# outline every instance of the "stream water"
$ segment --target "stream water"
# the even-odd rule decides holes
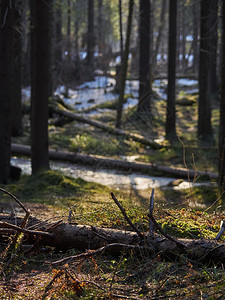
[[[117,170],[95,169],[85,166],[81,165],[62,162],[54,162],[50,161],[50,166],[52,170],[59,170],[65,175],[75,178],[79,177],[87,181],[99,183],[113,188],[121,189],[125,189],[144,190],[150,188],[184,189],[189,188],[193,186],[205,185],[209,185],[209,182],[193,183],[184,180],[183,182],[176,186],[172,186],[172,183],[178,178],[160,177],[155,177],[132,172],[133,173],[122,172]],[[29,159],[13,157],[11,160],[11,164],[20,167],[22,170],[22,174],[31,174],[31,163]]]

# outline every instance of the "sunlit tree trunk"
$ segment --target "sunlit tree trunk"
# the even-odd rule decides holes
[[[44,169],[49,169],[48,140],[48,107],[50,68],[50,15],[52,1],[50,0],[41,1],[37,0],[31,0],[32,35],[32,45],[31,49],[32,65],[32,74],[31,111],[31,145],[32,153],[31,157],[32,169],[32,175]]]
[[[0,183],[7,183],[10,173],[10,162],[11,140],[11,114],[12,80],[12,65],[13,49],[14,17],[14,13],[13,2],[10,6],[10,1],[1,1],[0,4],[0,64],[1,67],[0,70]]]
[[[166,137],[167,139],[173,141],[176,137],[176,116],[175,109],[176,87],[176,42],[177,34],[176,30],[177,22],[176,23],[177,17],[177,0],[170,0],[169,5],[169,26],[168,59],[168,80],[167,103],[166,126]]]

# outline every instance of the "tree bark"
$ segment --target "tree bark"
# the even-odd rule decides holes
[[[124,97],[125,86],[126,80],[126,76],[128,64],[129,51],[130,39],[131,34],[132,22],[133,10],[134,2],[135,1],[131,0],[129,2],[129,12],[128,16],[127,27],[126,40],[124,53],[123,60],[122,68],[121,73],[121,80],[119,97],[117,110],[116,123],[116,128],[120,128],[121,126],[122,116]]]
[[[216,99],[217,99],[218,95],[217,72],[217,54],[218,34],[218,0],[211,0],[210,3],[210,13],[209,20],[210,36],[209,47],[210,45],[209,66],[209,73],[210,79],[209,77],[210,83],[209,81],[210,87],[210,98],[211,102]]]
[[[211,121],[211,113],[210,92],[209,69],[209,53],[210,49],[209,44],[209,31],[210,33],[209,24],[209,18],[210,10],[209,12],[210,4],[211,0],[201,0],[200,4],[201,6],[201,31],[200,50],[199,73],[199,94],[198,117],[198,137],[200,141],[206,144],[212,144],[214,140],[213,135]]]
[[[193,57],[193,69],[194,73],[198,74],[199,61],[198,48],[198,43],[199,25],[199,1],[197,0],[193,0]]]
[[[140,117],[147,115],[149,119],[151,112],[151,94],[150,71],[150,8],[150,1],[140,0],[140,22],[139,33],[140,39],[139,44],[140,42],[139,51],[140,55],[139,56],[139,100],[138,105],[137,112]]]
[[[222,57],[221,78],[221,84],[220,105],[220,115],[219,136],[219,183],[221,191],[222,193],[225,189],[225,84],[224,86],[225,78],[225,1],[223,1],[222,4]]]
[[[13,82],[12,97],[12,124],[11,128],[12,136],[19,136],[22,132],[22,106],[21,97],[22,71],[21,73],[22,67],[22,34],[23,36],[22,18],[23,4],[21,0],[17,0],[15,3],[15,26],[13,42],[13,55],[12,59],[13,65],[13,71],[12,78]]]
[[[48,144],[48,118],[49,114],[48,107],[48,102],[50,87],[50,44],[50,20],[51,0],[42,1],[36,0],[31,0],[31,16],[33,24],[32,29],[33,32],[31,52],[32,60],[32,72],[31,76],[32,78],[31,101],[31,128],[32,168],[32,174],[36,173],[42,169],[49,169]]]
[[[169,38],[168,59],[169,59],[168,64],[168,81],[167,104],[166,127],[166,138],[171,141],[175,139],[176,137],[176,117],[175,106],[176,90],[175,86],[176,74],[176,30],[177,23],[176,21],[177,15],[177,0],[170,0],[169,5]]]
[[[122,0],[119,0],[119,5],[118,3],[119,11],[119,25],[120,31],[119,29],[120,33],[120,49],[121,63],[122,65],[123,57],[123,29],[122,14]]]
[[[94,0],[88,0],[88,22],[87,41],[87,55],[86,59],[87,67],[89,74],[89,75],[92,80],[94,73],[94,48],[95,44],[94,37]]]
[[[10,170],[10,155],[11,133],[11,114],[12,92],[12,76],[13,78],[12,69],[13,46],[14,22],[14,8],[10,5],[10,1],[1,1],[0,14],[0,67],[1,65],[0,72],[0,183],[7,183],[9,178]],[[11,3],[13,5],[15,3]]]
[[[167,4],[167,0],[162,0],[162,5],[160,15],[160,21],[158,29],[158,33],[155,44],[154,55],[153,62],[155,66],[154,66],[154,71],[156,71],[155,69],[157,69],[158,68],[157,63],[157,55],[159,54],[160,44],[162,39],[163,33],[163,29],[165,24],[166,18],[165,19]]]
[[[177,256],[184,255],[188,258],[203,263],[208,263],[210,262],[224,264],[225,262],[225,245],[216,241],[181,239],[168,239],[156,234],[150,239],[148,237],[148,233],[144,234],[141,240],[136,232],[112,229],[110,228],[99,228],[91,226],[66,224],[67,223],[52,224],[46,223],[39,220],[30,218],[27,229],[23,231],[25,235],[30,237],[32,243],[32,239],[35,235],[35,229],[29,232],[29,226],[34,226],[36,221],[39,224],[37,234],[39,238],[39,244],[46,246],[51,246],[61,250],[65,250],[73,248],[85,251],[88,249],[96,249],[103,250],[90,253],[91,252],[83,254],[93,256],[91,255],[101,253],[105,250],[115,255],[115,254],[135,252],[144,255],[150,256],[156,253],[160,253],[161,256],[173,259]],[[3,230],[11,226],[6,224],[13,224],[14,220],[4,216],[0,216],[0,228]],[[79,255],[77,256],[68,257],[54,263],[55,264],[64,264],[73,259],[79,258]],[[21,224],[22,220],[23,219],[17,218],[17,224]],[[130,250],[129,246],[134,246]],[[51,228],[48,230],[45,228]]]
[[[201,171],[191,170],[193,169],[188,170],[183,168],[174,168],[165,166],[161,166],[153,163],[132,162],[124,161],[118,159],[114,159],[98,156],[90,155],[86,155],[77,153],[57,151],[49,150],[49,158],[53,160],[66,161],[73,163],[88,165],[92,167],[99,167],[111,169],[115,169],[130,170],[146,173],[151,171],[155,171],[162,172],[164,176],[167,174],[180,178],[191,179],[197,176],[203,176],[209,179],[218,179],[218,175],[214,173]],[[31,154],[30,146],[20,145],[16,144],[12,144],[11,147],[12,154],[15,155],[30,156]]]

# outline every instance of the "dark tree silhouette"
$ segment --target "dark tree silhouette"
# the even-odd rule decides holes
[[[201,6],[201,21],[200,48],[199,71],[199,94],[198,117],[198,136],[200,140],[205,143],[212,144],[213,140],[211,121],[211,114],[210,91],[209,68],[209,62],[210,48],[209,41],[210,43],[209,33],[210,31],[209,24],[210,6],[211,0],[201,0],[200,4]]]
[[[225,0],[223,0],[222,5],[222,28],[223,26],[222,33],[222,58],[221,79],[221,85],[220,106],[220,118],[219,137],[219,184],[222,192],[223,191],[225,190],[225,84],[224,86],[225,78]]]
[[[10,160],[11,138],[11,114],[12,80],[12,69],[13,63],[12,61],[13,53],[14,13],[14,8],[12,2],[10,6],[10,1],[1,1],[0,4],[0,64],[1,67],[0,70],[0,131],[0,183],[7,183],[10,173]]]
[[[87,41],[87,54],[86,61],[89,74],[89,75],[92,79],[94,72],[94,48],[95,44],[94,35],[94,0],[88,0],[88,22]]]
[[[210,39],[209,43],[210,47],[209,64],[209,73],[210,79],[209,77],[210,83],[209,81],[210,87],[210,97],[211,101],[217,98],[218,94],[217,72],[217,54],[218,34],[218,0],[211,0],[210,3],[209,27],[210,30],[209,35]]]
[[[122,113],[123,109],[124,95],[126,79],[127,68],[128,64],[129,50],[130,40],[132,24],[133,10],[134,2],[135,1],[131,0],[129,2],[129,9],[127,25],[126,40],[124,54],[123,58],[123,62],[121,72],[121,79],[120,90],[119,99],[117,107],[116,126],[116,128],[120,128],[121,127]]]
[[[15,3],[15,11],[14,15],[15,21],[13,43],[13,55],[12,59],[13,65],[12,81],[13,79],[12,98],[12,123],[11,128],[12,136],[19,136],[22,132],[22,111],[21,94],[22,66],[22,34],[23,30],[22,23],[22,16],[23,4],[21,0],[17,0]]]
[[[31,102],[32,109],[31,110],[31,145],[32,153],[31,157],[32,163],[32,175],[43,169],[49,169],[48,140],[48,104],[50,78],[50,44],[51,46],[50,37],[50,15],[52,0],[47,0],[43,1],[37,0],[31,0],[31,9],[32,27],[31,25],[32,33],[32,44],[31,48],[32,68],[32,79]]]
[[[140,116],[145,115],[150,115],[151,92],[150,73],[150,1],[140,0],[140,25],[139,29],[140,43],[139,54],[140,52],[139,59],[139,99],[137,111]]]
[[[169,140],[174,140],[176,137],[176,118],[175,107],[176,89],[175,85],[176,81],[176,41],[177,35],[176,30],[177,22],[177,0],[170,0],[169,5],[169,31],[168,54],[168,80],[167,103],[166,126],[166,138]]]

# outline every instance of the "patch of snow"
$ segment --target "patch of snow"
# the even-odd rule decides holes
[[[115,85],[115,79],[104,76],[96,76],[94,81],[86,82],[77,87],[79,88],[77,89],[85,89],[89,88],[89,89],[106,88],[107,86],[114,85]]]
[[[137,105],[138,103],[138,99],[132,98],[128,98],[127,101],[123,106],[124,109],[131,108]]]
[[[23,103],[29,101],[30,101],[31,97],[31,87],[25,87],[27,88],[22,88],[22,101]]]
[[[198,81],[196,80],[192,80],[184,78],[182,79],[178,79],[177,82],[178,85],[186,86],[190,86],[197,85],[198,83]]]

